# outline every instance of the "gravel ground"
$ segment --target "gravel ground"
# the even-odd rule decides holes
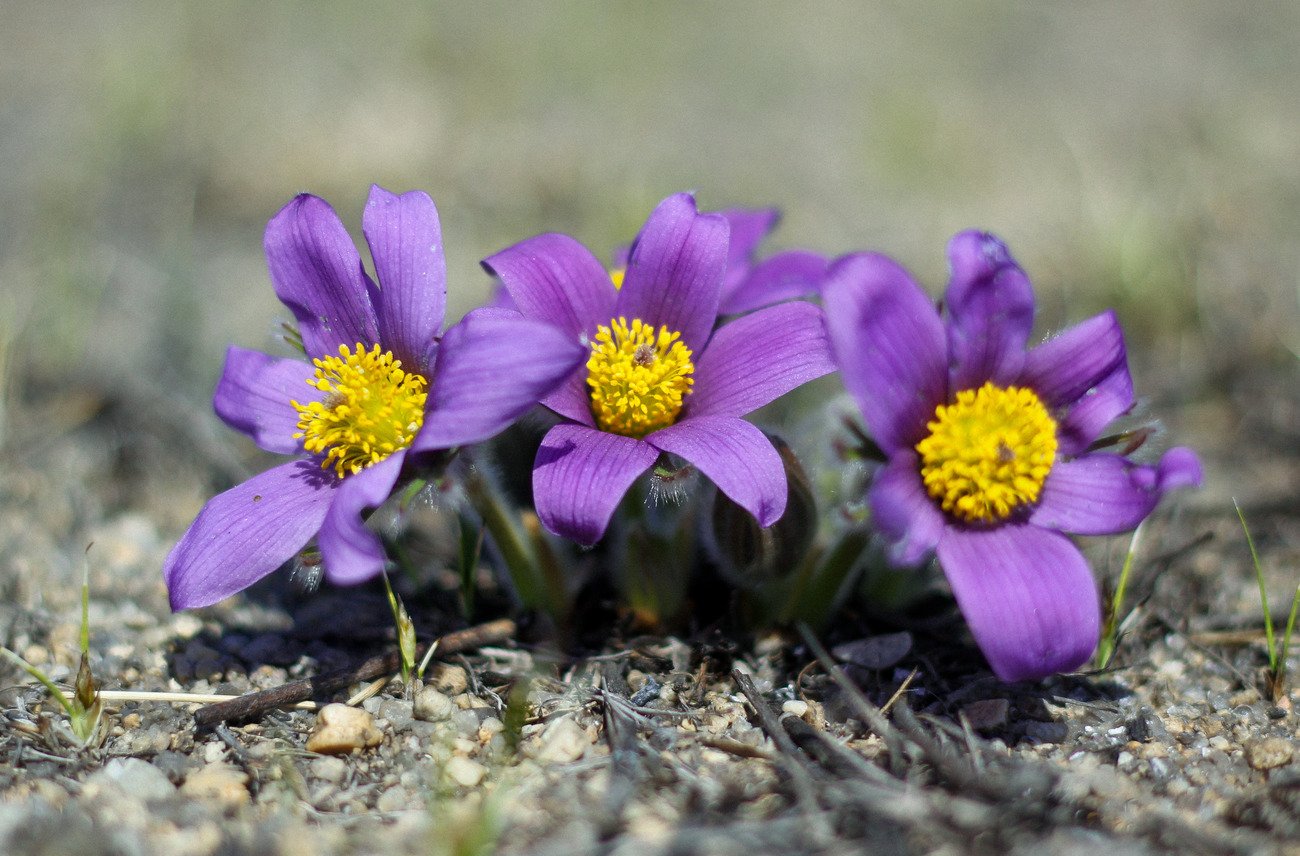
[[[394,680],[352,711],[285,710],[196,734],[192,704],[111,702],[102,746],[74,749],[45,693],[8,664],[0,668],[0,852],[12,854],[639,853],[871,852],[900,853],[1300,853],[1300,758],[1295,693],[1263,698],[1260,608],[1246,549],[1228,498],[1235,492],[1251,522],[1276,601],[1295,582],[1300,536],[1294,365],[1225,383],[1230,395],[1177,398],[1169,432],[1205,451],[1208,488],[1162,510],[1147,528],[1136,569],[1136,608],[1111,671],[1003,686],[983,666],[948,598],[937,596],[902,619],[847,614],[824,635],[840,665],[829,671],[799,634],[731,638],[714,631],[691,638],[609,636],[601,649],[563,652],[519,638],[434,664],[424,684],[407,688]],[[159,573],[162,557],[210,491],[241,475],[221,462],[237,460],[207,416],[185,423],[170,403],[145,393],[26,379],[11,402],[0,486],[0,640],[63,682],[75,671],[79,579],[84,561],[90,566],[93,670],[106,689],[232,694],[272,687],[386,650],[392,622],[378,587],[302,594],[278,578],[209,611],[170,615]],[[460,627],[445,594],[412,601],[425,639]],[[1122,542],[1096,546],[1099,567],[1115,569]],[[1242,409],[1261,388],[1274,390],[1269,409]]]

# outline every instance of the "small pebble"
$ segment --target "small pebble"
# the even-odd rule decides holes
[[[422,685],[418,691],[413,709],[414,717],[420,720],[430,722],[437,722],[449,718],[455,708],[450,698],[445,694],[432,686]]]
[[[1284,738],[1276,737],[1267,737],[1252,741],[1246,745],[1245,752],[1247,761],[1251,768],[1258,770],[1268,770],[1277,768],[1290,763],[1294,755],[1294,748],[1292,743]]]
[[[468,688],[468,677],[465,669],[459,666],[444,664],[440,664],[434,671],[430,681],[438,690],[450,696],[454,696],[465,692]]]
[[[536,756],[538,760],[547,763],[570,763],[582,757],[588,745],[587,734],[572,717],[561,717],[548,725],[541,738],[541,747]]]
[[[109,793],[124,792],[139,800],[146,802],[167,799],[175,793],[175,789],[168,777],[155,766],[140,758],[111,759],[104,767],[87,778],[84,787],[88,793],[100,792]]]
[[[960,713],[964,716],[974,730],[987,730],[997,728],[1006,724],[1009,711],[1009,700],[1000,698],[986,699],[973,702],[961,708]]]
[[[331,756],[313,759],[310,765],[310,771],[313,777],[325,782],[337,783],[342,782],[347,773],[347,764],[341,758]]]
[[[381,812],[393,812],[405,809],[409,802],[409,796],[405,789],[398,784],[382,792],[375,803],[375,810]]]
[[[180,789],[181,794],[189,799],[215,802],[227,810],[233,810],[249,802],[251,797],[247,788],[248,776],[244,772],[225,762],[218,762],[209,764],[189,776]]]
[[[406,730],[414,719],[413,703],[404,699],[389,698],[384,700],[379,707],[378,715],[389,723],[395,732],[400,732]]]
[[[371,714],[361,709],[335,703],[324,706],[319,714],[317,722],[308,737],[305,748],[309,751],[324,754],[345,754],[354,750],[377,747],[383,740],[383,734],[375,724]]]
[[[462,755],[456,755],[449,759],[444,768],[445,775],[453,782],[461,786],[469,788],[476,787],[485,777],[487,773],[487,767]]]

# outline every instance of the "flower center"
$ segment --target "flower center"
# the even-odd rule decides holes
[[[357,472],[408,446],[422,425],[428,385],[424,376],[403,370],[391,351],[382,352],[376,344],[369,351],[359,342],[354,349],[340,345],[339,355],[312,360],[317,370],[307,383],[325,394],[323,399],[305,404],[291,401],[299,416],[295,438],[301,439],[307,452],[324,455],[322,469],[334,469],[340,478]]]
[[[587,366],[592,412],[598,427],[605,431],[638,438],[673,424],[681,410],[683,397],[691,392],[694,369],[691,352],[680,340],[680,334],[662,326],[657,330],[635,318],[630,324],[621,317],[598,327]]]
[[[941,504],[944,511],[964,521],[989,523],[1004,520],[1022,506],[1036,502],[1056,456],[1056,424],[1043,403],[1032,390],[1016,387],[1001,388],[988,383],[979,389],[960,391],[954,404],[937,406],[934,420],[926,424],[931,433],[914,447],[921,457],[921,476],[930,496]]]

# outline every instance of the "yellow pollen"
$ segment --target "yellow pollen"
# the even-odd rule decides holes
[[[297,437],[309,454],[323,454],[322,469],[334,469],[340,478],[351,475],[409,445],[422,425],[428,382],[423,376],[403,370],[391,351],[382,351],[377,344],[368,350],[359,342],[354,349],[340,345],[339,355],[312,360],[317,370],[307,383],[324,394],[322,400],[302,404],[295,400],[290,402],[299,414]]]
[[[929,494],[948,514],[969,523],[990,523],[1007,519],[1021,507],[1036,502],[1054,462],[1057,448],[1056,423],[1034,391],[1017,387],[1001,388],[988,383],[978,389],[959,392],[954,404],[937,406],[934,420],[926,424],[931,433],[915,446],[921,460],[921,476]]]
[[[609,276],[611,281],[617,291],[622,289],[626,272],[626,268],[622,267],[610,269]]]
[[[680,340],[680,334],[662,326],[657,330],[635,318],[630,324],[621,317],[598,327],[587,366],[592,412],[598,427],[605,431],[638,438],[673,424],[681,410],[684,396],[690,393],[693,382],[692,352]]]

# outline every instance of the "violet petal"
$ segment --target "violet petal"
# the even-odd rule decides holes
[[[980,531],[948,527],[938,545],[938,557],[976,641],[996,675],[1003,681],[1031,680],[1075,669],[1085,663],[1097,645],[1100,629],[1100,608],[1097,588],[1088,565],[1081,553],[1063,534],[1020,523]]]
[[[604,432],[581,425],[562,424],[554,427],[546,434],[539,449],[533,471],[534,502],[540,521],[551,532],[584,545],[592,545],[602,537],[615,509],[632,483],[655,463],[659,452],[643,440]]]
[[[1168,450],[1156,466],[1137,464],[1115,454],[1099,453],[1056,463],[1046,481],[1038,505],[1029,520],[1035,525],[1081,535],[1110,535],[1131,530],[1150,514],[1166,491],[1176,488],[1200,485],[1201,469],[1195,454],[1183,447]]]
[[[382,572],[386,559],[385,552],[378,536],[366,526],[362,516],[365,511],[377,507],[387,500],[399,475],[407,450],[400,450],[356,473],[343,478],[321,526],[318,541],[326,577],[334,584],[353,585],[374,578]]]
[[[376,308],[380,342],[397,356],[408,369],[424,375],[428,368],[424,360],[443,323],[446,306],[446,268],[438,212],[431,198],[423,191],[412,191],[398,196],[376,185],[371,190],[363,215],[363,231],[371,253],[380,288]]]
[[[695,417],[707,415],[742,416],[772,401],[796,387],[836,370],[830,351],[822,310],[810,303],[796,302],[769,307],[731,321],[717,330],[703,353],[696,358],[693,388],[685,403],[685,416]]]
[[[876,474],[868,493],[872,523],[891,541],[890,556],[895,563],[908,566],[919,564],[934,551],[947,524],[944,514],[929,496],[919,474],[919,461],[915,451],[899,451]]]
[[[594,336],[597,324],[608,324],[613,315],[616,293],[608,273],[594,255],[581,244],[567,235],[550,233],[530,238],[488,257],[482,263],[487,271],[500,278],[520,312],[527,317],[552,323],[577,340],[584,336]]]
[[[651,214],[633,245],[622,288],[618,293],[615,315],[630,320],[637,318],[655,327],[664,326],[681,334],[682,341],[695,353],[699,353],[707,342],[717,316],[727,253],[728,228],[726,220],[718,214],[697,214],[694,198],[690,194],[680,193],[663,200]]]
[[[301,360],[275,357],[256,351],[231,346],[227,350],[224,367],[213,397],[214,410],[225,423],[248,436],[263,450],[283,454],[297,454],[303,452],[302,441],[294,438],[299,416],[291,401],[296,400],[302,403],[319,400],[322,394],[307,383],[314,376],[314,367]]]
[[[1061,455],[1078,454],[1088,447],[1109,423],[1132,407],[1134,401],[1132,381],[1127,367],[1126,350],[1120,325],[1113,311],[1107,311],[1071,327],[1029,351],[1019,383],[1035,391],[1051,409],[1061,412],[1060,423]]]
[[[694,465],[733,501],[751,513],[762,527],[770,526],[783,516],[787,500],[787,485],[783,463],[772,443],[759,429],[742,419],[726,416],[705,416],[685,419],[669,427],[647,435],[646,442],[662,451],[679,456]]]
[[[444,333],[434,369],[424,423],[411,448],[416,451],[448,448],[483,441],[499,432],[534,406],[579,366],[586,352],[578,342],[554,326],[507,311],[486,309],[472,312]]]
[[[775,227],[780,218],[780,213],[776,208],[755,209],[731,208],[714,212],[727,220],[729,233],[727,261],[721,293],[724,303],[748,275],[753,264],[754,257],[761,242]]]
[[[947,395],[947,360],[944,327],[933,304],[901,266],[884,255],[867,253],[847,256],[831,265],[824,288],[824,306],[830,342],[846,388],[857,402],[872,437],[887,454],[913,446],[927,434],[926,425]]]
[[[1005,387],[1017,379],[1025,359],[1025,349],[1034,321],[1034,298],[1030,281],[998,238],[983,232],[967,231],[955,236],[947,245],[952,275],[944,301],[951,318],[948,328],[948,343],[951,368],[950,388],[953,392],[980,387],[988,380]]]
[[[749,311],[783,301],[817,294],[828,269],[828,259],[818,254],[801,250],[791,250],[774,255],[755,266],[729,289],[725,291],[719,310],[721,315],[731,315]]]
[[[266,471],[210,499],[164,562],[163,570],[172,610],[205,607],[243,590],[291,559],[319,530],[339,481],[321,469],[317,461],[297,459]]]
[[[264,244],[270,274],[276,294],[295,316],[308,356],[315,357],[337,354],[340,345],[372,344],[378,341],[378,328],[359,254],[344,226],[328,203],[318,197],[303,193],[296,197],[271,219],[265,231]]]

